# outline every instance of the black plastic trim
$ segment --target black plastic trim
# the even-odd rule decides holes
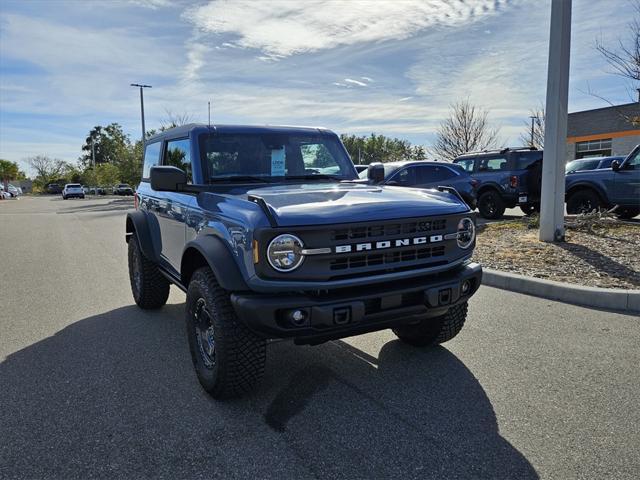
[[[249,293],[231,293],[231,301],[237,315],[251,330],[267,338],[295,338],[297,343],[317,343],[335,338],[341,338],[369,331],[374,331],[424,318],[441,315],[452,306],[468,300],[479,288],[482,276],[482,267],[476,263],[470,263],[453,270],[418,279],[366,287],[354,287],[319,295],[304,293],[276,295]],[[283,310],[300,309],[309,312],[309,324],[294,327],[282,324]],[[351,318],[348,324],[335,324],[332,316],[336,309],[350,309]],[[450,301],[444,305],[440,303],[439,294],[443,288],[450,292]],[[459,288],[465,280],[472,280],[469,292],[463,295]],[[405,302],[401,299],[418,296],[422,301]]]
[[[186,251],[190,248],[195,248],[204,258],[215,275],[218,282],[222,288],[232,291],[248,291],[249,289],[235,261],[232,253],[222,240],[212,235],[204,235],[193,240],[187,243],[183,251],[183,258]]]

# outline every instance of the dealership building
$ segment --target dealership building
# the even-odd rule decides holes
[[[626,156],[636,145],[640,144],[640,102],[571,113],[568,116],[567,143],[567,161],[580,158],[606,156]]]

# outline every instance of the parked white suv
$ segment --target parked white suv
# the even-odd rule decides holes
[[[81,198],[85,198],[85,192],[80,184],[66,184],[62,192],[62,196],[64,200],[74,197]]]

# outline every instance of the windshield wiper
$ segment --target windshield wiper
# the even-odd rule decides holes
[[[211,177],[209,180],[210,183],[236,182],[250,182],[265,183],[269,183],[272,181],[266,177],[259,176],[243,175],[230,175],[228,176],[223,176]]]

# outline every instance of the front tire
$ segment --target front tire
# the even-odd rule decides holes
[[[597,193],[591,190],[583,189],[572,193],[567,200],[567,214],[578,214],[589,213],[593,211],[599,211],[601,205],[601,201]]]
[[[192,360],[200,385],[213,397],[219,399],[237,397],[254,389],[263,376],[266,358],[266,341],[253,333],[238,319],[230,302],[230,294],[219,285],[212,271],[206,266],[194,272],[188,287],[186,302],[186,326]]]
[[[398,338],[405,343],[418,347],[427,347],[443,343],[452,339],[461,331],[466,319],[468,308],[467,302],[465,302],[449,308],[446,314],[439,317],[425,319],[416,324],[400,326],[392,330]]]
[[[506,208],[505,204],[497,191],[493,190],[489,190],[481,194],[478,200],[478,209],[482,218],[493,219],[498,219],[502,217]]]
[[[156,264],[145,257],[138,243],[138,238],[134,235],[129,239],[128,246],[128,255],[129,273],[132,292],[135,301],[138,306],[143,309],[157,309],[165,305],[169,295],[170,287],[169,281],[163,276]]]

